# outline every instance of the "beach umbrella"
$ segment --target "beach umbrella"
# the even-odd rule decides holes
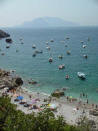
[[[18,96],[17,99],[21,100],[25,97],[22,96]]]
[[[70,100],[71,99],[74,97],[70,96]]]
[[[48,107],[52,109],[56,109],[57,108],[56,104],[49,104]]]

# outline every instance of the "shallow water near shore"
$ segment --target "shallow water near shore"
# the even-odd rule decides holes
[[[65,87],[69,90],[66,91],[66,95],[70,95],[74,97],[79,97],[80,93],[83,92],[87,94],[90,101],[98,102],[98,92],[96,92],[96,90],[98,91],[98,27],[75,27],[71,28],[70,26],[70,28],[38,29],[21,29],[9,28],[5,30],[5,31],[9,32],[13,41],[10,48],[6,50],[6,44],[4,39],[0,40],[0,50],[1,48],[0,57],[0,68],[11,70],[16,70],[16,74],[18,74],[24,78],[26,80],[31,79],[31,78],[37,81],[38,81],[38,85],[29,86],[28,90],[33,91],[42,92],[50,94],[52,92],[56,89],[60,89]],[[32,57],[33,52],[34,54],[34,49],[32,49],[32,44],[35,44],[38,50],[43,50],[43,54],[37,54],[37,56],[36,57]],[[80,80],[77,76],[77,72],[80,72],[78,71],[86,73],[86,80],[84,81]],[[49,42],[49,45],[51,49],[49,52],[46,48],[47,47],[46,42],[51,40],[52,38],[54,41],[53,43]],[[58,70],[58,66],[61,64],[65,64],[65,69],[63,70]],[[53,61],[51,64],[47,61],[51,55],[53,59]],[[58,55],[61,55],[59,54],[63,54],[64,58],[62,60],[58,59]],[[69,74],[70,78],[69,80],[65,80],[65,74]],[[22,37],[25,44],[21,44],[19,39]],[[66,51],[70,50],[72,55],[68,55],[67,56]],[[83,58],[84,53],[88,55],[88,59]],[[88,46],[84,49],[82,46],[84,44]],[[70,39],[66,41],[66,37],[70,37]],[[4,57],[3,55],[2,57],[1,53],[5,53]],[[88,37],[90,38],[90,41],[87,41]],[[84,43],[82,44],[80,41],[84,41]],[[67,43],[68,47],[64,47]],[[60,42],[64,40],[66,42]],[[16,50],[20,50],[17,53]],[[27,86],[26,83],[25,86]]]

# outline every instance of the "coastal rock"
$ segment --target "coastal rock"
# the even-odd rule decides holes
[[[65,95],[63,91],[57,90],[55,91],[51,94],[53,97],[61,97]]]
[[[94,126],[92,125],[96,125],[96,124],[94,120],[89,120],[88,123],[89,121],[89,125]]]
[[[3,38],[10,37],[10,35],[2,30],[0,30],[0,39]]]
[[[15,82],[17,86],[19,86],[23,85],[23,81],[22,78],[18,77],[16,79],[15,77]]]
[[[7,44],[8,43],[12,43],[12,39],[11,38],[7,38],[9,39],[6,39]]]
[[[9,76],[10,72],[6,71],[0,69],[0,77],[2,77]]]
[[[98,110],[94,109],[95,110],[91,110],[90,109],[89,114],[94,116],[98,116]]]
[[[32,84],[37,84],[37,82],[35,81],[28,81],[28,83],[34,85]]]

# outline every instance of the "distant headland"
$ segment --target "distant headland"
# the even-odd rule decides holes
[[[34,19],[31,21],[24,22],[23,24],[19,25],[20,29],[21,27],[24,28],[42,28],[57,27],[65,27],[69,26],[67,27],[72,26],[79,26],[79,24],[77,23],[72,22],[63,20],[63,19],[56,17],[41,17]]]

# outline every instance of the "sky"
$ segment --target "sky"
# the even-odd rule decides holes
[[[19,25],[25,22],[26,21],[30,21],[36,18],[41,17],[47,16],[52,17],[58,17],[68,21],[79,23],[80,25],[89,26],[94,26],[98,25],[98,0],[0,0],[0,27],[9,27]]]

